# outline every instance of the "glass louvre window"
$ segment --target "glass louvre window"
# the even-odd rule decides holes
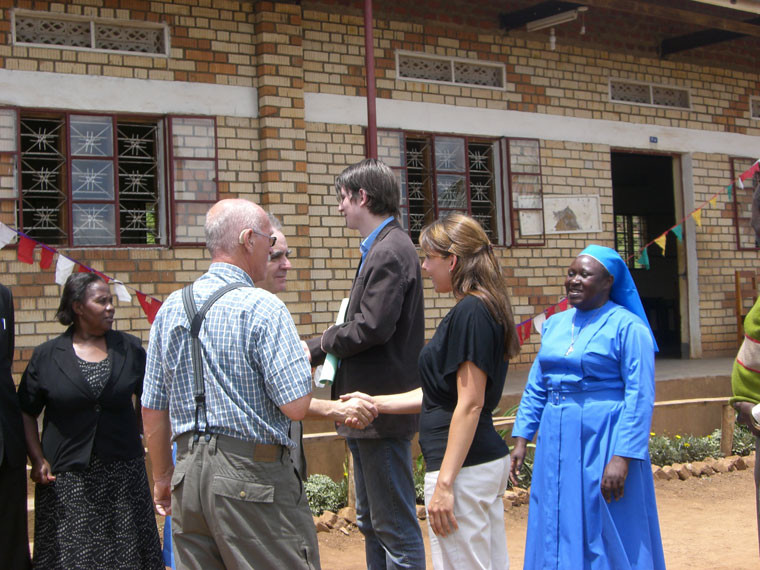
[[[401,222],[412,238],[416,242],[423,227],[435,220],[457,211],[469,214],[479,221],[493,243],[504,244],[503,227],[499,220],[500,203],[498,195],[495,169],[497,141],[471,139],[467,137],[380,131],[378,135],[378,157],[392,167],[399,177],[401,190]]]
[[[205,241],[204,226],[206,212],[217,199],[216,125],[213,119],[173,117],[171,121],[173,202],[175,207],[174,218],[174,243],[201,243]]]
[[[21,177],[17,224],[29,236],[43,243],[60,246],[168,245],[168,196],[166,190],[167,175],[164,160],[166,148],[165,118],[123,118],[114,116],[75,114],[60,116],[21,114],[19,125]],[[178,213],[191,211],[198,215],[176,215],[186,242],[203,243],[203,217],[210,203],[216,202],[216,149],[214,119],[182,119],[193,124],[192,136],[173,149],[175,195],[181,199],[176,205]],[[0,149],[0,199],[16,198],[13,182],[13,155]],[[0,214],[5,219],[13,201],[3,199]],[[5,115],[0,114],[0,134],[4,133]],[[197,154],[214,156],[213,160],[197,160]],[[204,150],[187,151],[193,145]]]
[[[755,186],[753,178],[749,178],[743,182],[744,188],[740,188],[736,181],[738,177],[751,168],[756,159],[752,158],[730,158],[731,171],[733,207],[734,211],[734,223],[736,238],[737,250],[742,251],[754,250],[758,249],[755,239],[755,233],[750,224],[750,220],[752,213],[752,199]]]
[[[541,171],[539,145],[537,140],[517,139],[508,139],[509,184],[511,196],[511,220],[515,245],[534,245],[543,244],[545,239],[543,207],[543,193],[541,179]]]
[[[18,115],[16,109],[0,109],[0,222],[13,226],[15,221],[18,175],[18,140],[17,133]]]
[[[615,236],[616,250],[625,261],[631,269],[641,269],[646,267],[639,262],[640,253],[647,242],[646,222],[643,216],[615,214]]]

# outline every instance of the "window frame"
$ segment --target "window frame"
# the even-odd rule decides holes
[[[430,174],[432,179],[431,186],[433,193],[432,199],[434,219],[440,219],[441,212],[461,211],[457,209],[439,207],[437,197],[437,170],[435,166],[435,138],[458,138],[464,141],[466,168],[463,174],[466,191],[466,206],[468,215],[472,216],[472,201],[471,174],[468,162],[469,144],[474,143],[488,144],[492,145],[494,198],[493,210],[497,220],[497,227],[491,232],[497,237],[494,246],[509,248],[531,247],[544,246],[546,242],[546,235],[543,219],[543,185],[542,181],[540,139],[517,137],[507,138],[425,131],[409,131],[402,129],[392,129],[380,128],[378,132],[378,139],[384,133],[400,134],[401,138],[403,162],[402,166],[389,166],[393,171],[406,173],[407,186],[401,185],[401,191],[407,194],[401,201],[400,214],[409,213],[408,167],[405,158],[407,150],[406,143],[408,137],[428,138],[433,168]],[[516,175],[525,174],[538,177],[540,186],[541,208],[513,208],[512,170],[509,141],[531,141],[537,144],[539,173],[524,173],[520,171],[513,171]],[[517,225],[512,215],[526,210],[535,210],[540,212],[542,230],[540,239],[533,239],[534,236],[521,237],[517,235]],[[406,232],[411,236],[411,221]],[[500,192],[501,196],[495,196]]]
[[[608,77],[608,101],[612,104],[634,105],[637,106],[664,109],[668,109],[678,111],[692,111],[692,95],[691,90],[687,87],[679,87],[672,85],[641,81],[629,80],[617,77]],[[613,83],[630,84],[644,86],[648,87],[649,97],[650,103],[645,103],[630,101],[625,101],[613,98]],[[677,90],[685,92],[688,100],[688,106],[684,107],[679,106],[665,105],[654,103],[654,95],[653,91],[658,88]]]
[[[750,247],[742,246],[742,230],[750,227],[750,217],[739,217],[740,206],[739,199],[739,192],[745,192],[749,194],[749,202],[751,210],[752,197],[754,190],[752,179],[744,183],[744,189],[740,188],[736,181],[743,172],[736,169],[736,163],[740,161],[746,161],[753,165],[756,160],[752,158],[731,156],[729,162],[732,184],[732,193],[733,210],[732,215],[734,226],[737,251],[759,251],[760,249],[757,245]],[[754,242],[754,238],[750,241]]]
[[[168,24],[164,22],[153,22],[142,20],[125,20],[43,11],[30,10],[21,8],[12,8],[11,13],[11,45],[15,46],[93,52],[134,56],[141,56],[168,59],[171,53],[170,32]],[[75,46],[18,41],[16,30],[16,15],[33,19],[63,21],[86,23],[89,25],[90,41],[90,46]],[[96,40],[97,34],[96,29],[98,25],[128,29],[148,29],[161,31],[163,36],[164,52],[148,52],[108,49],[97,47]]]
[[[214,204],[219,198],[218,132],[216,116],[190,115],[121,113],[112,113],[71,110],[46,109],[0,106],[3,111],[15,111],[15,130],[16,151],[0,151],[1,156],[13,155],[16,170],[14,181],[14,197],[0,197],[0,204],[14,203],[14,212],[6,212],[0,206],[0,215],[13,215],[15,228],[23,232],[23,211],[21,129],[22,116],[28,116],[63,120],[65,131],[65,175],[66,213],[65,242],[55,247],[76,249],[205,247],[205,240],[180,242],[176,240],[176,205],[174,195],[174,147],[171,129],[173,119],[197,119],[211,122],[213,126],[213,157],[204,160],[213,164],[214,200],[184,201],[180,202]],[[113,203],[115,208],[114,217],[115,244],[73,244],[73,225],[72,162],[82,156],[73,154],[70,129],[72,116],[99,117],[110,117],[113,129],[113,151],[110,158],[101,158],[113,162],[114,200],[108,201],[87,199],[87,203]],[[165,229],[163,240],[158,243],[122,243],[120,211],[120,185],[118,147],[118,123],[131,122],[161,125],[156,139],[155,160],[162,166],[157,173],[159,196],[157,202],[159,209],[158,230]]]
[[[541,148],[540,139],[521,137],[503,137],[502,141],[505,146],[505,161],[507,177],[505,185],[508,195],[508,202],[505,206],[509,214],[508,222],[511,234],[511,247],[519,248],[524,247],[542,247],[546,245],[546,230],[544,218],[543,177],[541,166]],[[522,175],[535,176],[539,179],[541,208],[515,208],[514,203],[514,190],[513,179],[514,175]],[[533,141],[537,142],[539,173],[517,171],[512,169],[512,151],[510,145],[510,141]],[[520,211],[540,211],[541,229],[540,239],[531,239],[530,235],[523,237],[518,235],[519,215]]]
[[[395,50],[395,61],[396,79],[400,81],[409,82],[419,82],[443,85],[465,87],[476,89],[483,89],[501,91],[506,91],[508,87],[506,69],[506,65],[502,62],[450,56],[445,56],[423,52],[418,52],[407,50]],[[442,80],[410,77],[401,75],[400,70],[400,59],[404,56],[433,61],[446,62],[450,64],[450,80]],[[500,71],[502,86],[497,86],[485,85],[470,83],[456,81],[456,74],[455,67],[456,63],[469,64],[486,67],[492,67]]]
[[[209,207],[219,200],[219,169],[218,162],[219,158],[218,143],[218,124],[215,116],[181,115],[166,115],[166,129],[167,143],[165,147],[166,155],[167,193],[168,191],[167,210],[169,216],[170,242],[172,246],[186,247],[195,246],[205,246],[205,242],[184,242],[176,240],[176,227],[177,203],[207,203]],[[216,187],[214,200],[199,200],[195,201],[181,200],[175,200],[175,161],[184,159],[175,155],[174,138],[174,126],[172,122],[176,119],[190,119],[211,120],[213,124],[214,143],[213,152],[213,159],[206,159],[192,158],[196,161],[213,162],[214,182]]]

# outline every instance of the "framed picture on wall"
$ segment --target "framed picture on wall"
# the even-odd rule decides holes
[[[546,234],[577,233],[593,233],[602,231],[599,195],[544,195],[544,226]]]

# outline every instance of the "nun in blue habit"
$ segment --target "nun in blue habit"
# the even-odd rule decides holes
[[[617,251],[593,244],[581,252],[568,269],[565,286],[570,309],[549,318],[544,324],[540,349],[533,364],[511,435],[517,439],[512,455],[511,478],[515,483],[529,442],[539,432],[533,469],[524,564],[524,569],[665,569],[648,446],[655,392],[654,353],[658,350],[630,272]]]

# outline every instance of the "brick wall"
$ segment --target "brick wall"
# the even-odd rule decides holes
[[[289,289],[283,296],[304,336],[316,334],[332,323],[339,299],[347,294],[358,260],[358,234],[347,230],[338,210],[332,182],[345,166],[364,158],[365,143],[363,127],[305,122],[304,92],[365,96],[363,20],[357,2],[282,2],[77,0],[73,2],[0,1],[0,68],[257,87],[260,116],[253,118],[216,116],[220,196],[248,196],[280,216],[294,257]],[[661,61],[643,48],[638,56],[617,48],[611,42],[597,44],[560,32],[561,49],[549,51],[545,34],[501,33],[481,5],[463,20],[450,23],[444,17],[418,18],[413,6],[406,17],[397,2],[376,6],[375,34],[378,96],[382,98],[500,110],[510,110],[760,136],[760,122],[748,119],[748,97],[760,90],[760,74],[724,67],[707,67],[688,60]],[[563,274],[571,258],[590,241],[613,244],[610,146],[544,140],[540,146],[544,194],[599,194],[603,221],[603,233],[549,236],[541,248],[497,248],[510,287],[517,322],[531,317],[563,297]],[[55,12],[168,23],[171,39],[170,58],[11,46],[9,9],[15,7]],[[736,252],[732,219],[724,198],[704,211],[697,235],[698,272],[704,357],[734,353],[733,268],[757,263],[757,252]],[[67,255],[160,299],[198,276],[208,265],[206,252],[198,247],[167,249],[95,249],[61,250]],[[14,250],[0,249],[0,270],[17,298],[19,372],[35,345],[63,329],[52,321],[60,292],[52,272],[16,262]],[[505,63],[508,88],[499,90],[396,80],[395,53],[399,49]],[[693,102],[691,111],[608,103],[608,78],[672,84],[689,89]],[[694,203],[700,204],[730,181],[729,156],[718,154],[694,154]],[[117,307],[117,327],[147,338],[148,324],[135,300],[131,305]],[[453,302],[426,285],[427,337]],[[538,336],[534,334],[516,362],[527,367],[536,351]],[[477,16],[483,25],[467,23]]]

